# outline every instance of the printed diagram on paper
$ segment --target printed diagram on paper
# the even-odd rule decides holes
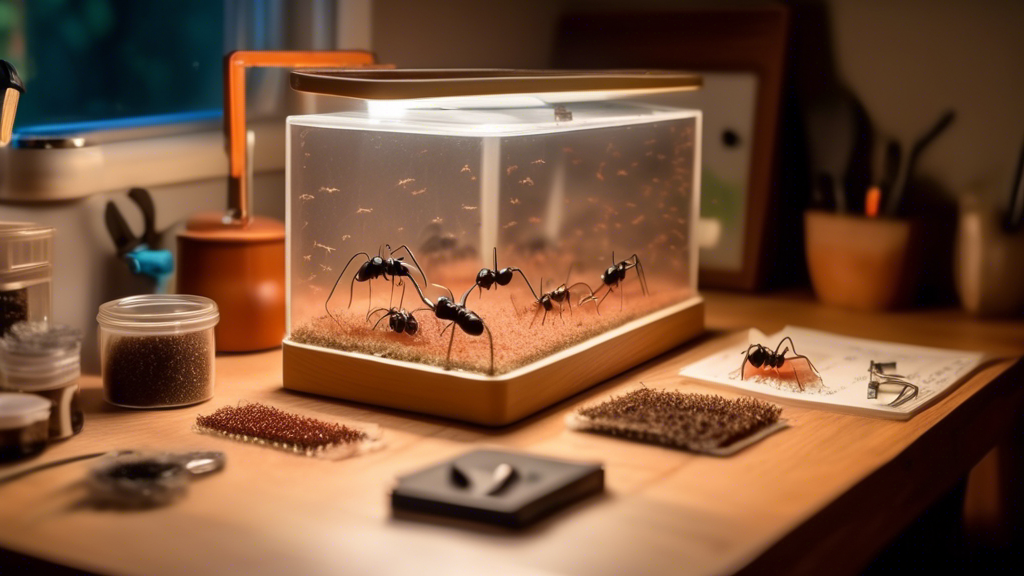
[[[774,398],[821,409],[899,420],[908,419],[948,393],[982,362],[984,355],[978,352],[941,349],[853,338],[805,328],[788,326],[776,334],[766,335],[755,329],[749,331],[749,344],[763,344],[773,350],[784,336],[791,337],[800,353],[808,357],[820,373],[821,383],[801,391],[790,380],[750,375],[750,368],[745,380],[740,380],[740,369],[746,346],[731,347],[691,364],[680,371],[680,375],[713,384],[725,386],[768,399]],[[919,396],[899,407],[886,406],[899,394],[900,388],[883,388],[876,399],[867,399],[870,361],[898,363],[894,371],[919,387]],[[784,366],[782,375],[788,374]]]

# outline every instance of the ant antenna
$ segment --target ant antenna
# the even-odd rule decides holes
[[[496,255],[496,247],[497,246],[493,247],[493,270],[497,271],[498,270],[497,266]]]
[[[454,295],[451,290],[447,287],[442,285],[436,284],[432,284],[433,286],[446,290],[449,294],[452,301],[454,301]]]
[[[423,293],[417,282],[411,276],[409,278],[421,299],[431,311],[435,310],[435,306]]]

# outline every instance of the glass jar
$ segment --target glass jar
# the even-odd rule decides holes
[[[161,295],[154,294],[127,297],[100,305],[98,314],[101,369],[105,398],[110,404],[132,408],[165,408],[192,405],[212,398],[214,389],[214,364],[215,346],[214,329],[219,319],[218,307],[214,301],[204,297],[191,295]]]
[[[41,397],[52,403],[49,424],[49,436],[51,440],[66,439],[80,432],[84,422],[84,415],[80,406],[79,391],[81,335],[79,331],[67,326],[51,325],[41,322],[22,322],[12,327],[7,335],[0,340],[0,388],[7,391],[30,393]]]
[[[5,462],[37,454],[45,448],[48,441],[48,424],[51,408],[51,403],[33,394],[10,393],[0,393],[0,462]]]
[[[36,224],[13,222],[0,222],[0,336],[5,335],[14,324],[24,321],[47,321],[51,311],[51,282],[52,272],[51,257],[54,229]]]

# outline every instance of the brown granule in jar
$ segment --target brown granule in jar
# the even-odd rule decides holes
[[[174,335],[142,336],[113,336],[108,345],[103,372],[104,385],[108,401],[116,405],[134,407],[167,407],[194,404],[209,399],[213,394],[212,365],[212,336],[208,330]]]
[[[586,423],[583,429],[604,434],[667,446],[701,452],[722,448],[748,437],[778,422],[783,409],[770,403],[748,397],[731,400],[715,395],[656,390],[644,387],[610,399],[596,406],[581,408],[577,413]]]
[[[196,420],[196,427],[200,432],[215,433],[239,440],[260,442],[293,451],[308,454],[337,446],[367,440],[368,436],[365,432],[343,425],[287,412],[264,404],[252,402],[234,406],[224,406],[207,416],[199,415]]]

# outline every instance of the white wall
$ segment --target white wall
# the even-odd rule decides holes
[[[931,178],[954,195],[978,188],[991,197],[1007,196],[1024,135],[1024,1],[1013,0],[827,0],[838,76],[864,103],[881,133],[910,143],[949,106],[957,110],[957,121],[919,161],[918,175]],[[375,0],[374,5],[373,46],[382,61],[405,67],[508,67],[541,68],[548,67],[560,14],[595,10],[650,11],[679,9],[708,2],[648,0],[591,1],[557,0],[486,1],[480,0]],[[742,5],[756,5],[760,2],[733,2]]]

